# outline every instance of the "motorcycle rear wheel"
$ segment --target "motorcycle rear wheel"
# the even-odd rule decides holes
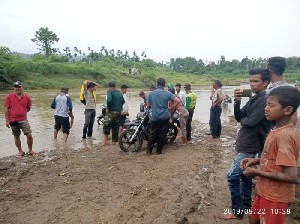
[[[178,130],[177,131],[177,126],[173,125],[168,129],[168,131],[165,138],[165,142],[166,144],[170,144],[174,142],[177,136]]]
[[[134,129],[126,129],[128,130],[124,130],[120,135],[118,141],[120,147],[122,151],[127,152],[135,152],[141,149],[141,148],[143,141],[143,140],[140,134],[138,132],[136,135],[132,141],[133,142],[129,142],[136,130]]]

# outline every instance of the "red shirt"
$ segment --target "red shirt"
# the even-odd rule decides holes
[[[30,97],[25,94],[21,94],[23,95],[19,98],[18,97],[15,93],[11,93],[6,96],[4,104],[4,107],[8,107],[9,111],[9,113],[8,118],[10,122],[17,121],[22,121],[27,120],[27,113],[30,109],[32,105],[32,101],[31,101]]]
[[[283,171],[283,166],[293,167],[297,167],[299,152],[299,146],[296,132],[292,123],[289,125],[285,126],[271,131],[266,139],[262,155],[260,161],[260,170],[267,172],[278,172],[278,173]],[[276,181],[263,177],[259,177],[256,187],[259,195],[271,201],[276,202],[282,202],[286,203],[291,202],[295,199],[295,184],[287,183]]]

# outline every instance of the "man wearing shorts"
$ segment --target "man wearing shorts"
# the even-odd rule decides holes
[[[68,91],[68,87],[62,87],[59,95],[55,97],[51,103],[51,108],[55,109],[54,116],[55,120],[54,131],[54,139],[57,139],[58,132],[62,127],[63,131],[63,139],[66,143],[69,135],[70,127],[69,116],[73,118],[72,109],[72,103],[71,99],[68,94],[67,96]]]
[[[10,128],[11,127],[13,136],[14,134],[15,144],[19,152],[17,156],[21,157],[25,155],[25,153],[22,149],[20,137],[22,129],[23,134],[27,137],[28,154],[35,156],[36,154],[32,149],[33,141],[31,128],[29,123],[27,119],[27,113],[31,110],[32,102],[29,96],[23,93],[24,88],[23,84],[19,81],[18,81],[13,84],[14,91],[6,96],[4,104],[4,109],[6,121],[6,127]]]

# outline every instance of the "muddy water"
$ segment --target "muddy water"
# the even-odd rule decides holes
[[[60,133],[57,141],[53,141],[53,126],[54,124],[53,111],[50,107],[51,100],[58,94],[58,90],[24,90],[31,97],[33,104],[31,111],[28,114],[28,119],[31,126],[34,142],[33,149],[37,152],[44,150],[62,150],[66,147],[69,147],[75,150],[78,150],[85,147],[87,150],[98,146],[101,142],[102,136],[102,126],[99,127],[95,121],[93,139],[81,140],[84,121],[84,105],[78,100],[79,92],[70,90],[70,95],[72,99],[74,108],[73,111],[75,118],[73,127],[70,132],[70,136],[66,145],[62,143],[62,133]],[[205,88],[200,87],[202,89],[196,88],[192,91],[197,94],[198,98],[194,115],[194,119],[207,124],[209,120],[209,110],[211,103],[209,99],[210,92],[209,87]],[[0,143],[1,141],[0,157],[3,157],[13,155],[17,153],[12,134],[10,129],[5,126],[5,121],[3,107],[1,107],[0,114]],[[129,99],[130,112],[130,120],[134,119],[139,110],[139,106],[143,101],[138,95],[140,90],[136,89],[129,89],[127,94]],[[99,115],[101,106],[105,99],[106,89],[99,89],[97,95],[97,115]],[[227,120],[229,116],[233,114],[233,104],[229,104],[227,107],[223,108],[222,119],[223,121]],[[26,138],[23,134],[21,136],[22,146],[25,151],[27,151]],[[230,87],[224,89],[228,95],[232,96],[234,88]],[[9,91],[0,93],[0,100],[2,104],[6,95]]]

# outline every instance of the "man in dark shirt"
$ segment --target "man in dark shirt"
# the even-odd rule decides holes
[[[247,208],[251,208],[252,179],[244,176],[243,171],[240,167],[240,161],[244,158],[254,158],[257,153],[261,153],[264,145],[265,139],[271,127],[270,121],[266,121],[264,109],[266,105],[267,96],[266,89],[270,81],[270,73],[268,70],[261,68],[254,68],[249,71],[250,77],[250,86],[252,91],[255,95],[248,101],[244,107],[240,109],[241,101],[241,96],[242,94],[240,89],[236,89],[234,92],[235,101],[234,106],[234,114],[236,119],[241,125],[241,129],[239,130],[236,142],[236,146],[237,154],[233,161],[230,169],[227,174],[227,178],[229,189],[231,193],[232,212],[224,216],[225,219],[229,219],[242,218],[244,209]]]
[[[108,84],[109,88],[107,92],[106,99],[107,108],[106,109],[106,115],[104,119],[103,130],[104,135],[104,139],[102,145],[104,146],[108,144],[108,137],[110,133],[110,129],[112,129],[112,140],[113,144],[117,144],[118,142],[118,131],[119,127],[118,122],[121,112],[123,108],[123,103],[124,105],[125,101],[122,94],[119,90],[116,89],[115,82],[109,82]]]
[[[149,156],[152,152],[155,142],[157,142],[157,149],[156,153],[161,155],[165,142],[165,137],[167,129],[169,123],[170,113],[180,102],[180,99],[168,91],[164,91],[165,83],[165,79],[159,78],[157,81],[157,88],[149,93],[147,100],[147,107],[152,109],[152,114],[149,140],[148,138],[147,153]],[[168,108],[168,102],[171,101],[175,103],[170,107],[172,108]]]

